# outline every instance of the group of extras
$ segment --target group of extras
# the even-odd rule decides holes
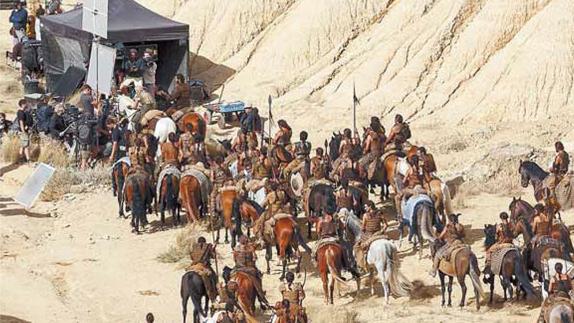
[[[387,135],[378,117],[373,117],[362,139],[348,128],[344,130],[335,154],[328,148],[317,147],[311,158],[312,148],[306,132],[302,131],[297,142],[291,143],[292,129],[285,120],[278,120],[279,129],[273,137],[265,140],[261,137],[261,121],[255,108],[248,107],[241,119],[241,128],[223,155],[207,153],[205,138],[193,124],[186,124],[176,133],[170,133],[166,141],[160,144],[160,156],[156,161],[156,154],[147,144],[151,134],[144,131],[125,131],[128,122],[124,120],[117,125],[121,130],[114,135],[111,159],[116,161],[128,155],[131,165],[128,174],[144,173],[153,180],[165,167],[176,167],[183,170],[191,168],[200,169],[209,179],[212,186],[208,205],[204,205],[202,214],[222,220],[221,190],[232,185],[246,198],[248,192],[265,188],[267,193],[261,207],[265,210],[253,226],[260,239],[273,239],[272,228],[279,214],[297,214],[295,199],[290,182],[291,175],[298,173],[304,178],[306,191],[318,183],[331,183],[335,188],[336,205],[324,207],[321,215],[308,219],[315,223],[318,240],[315,250],[323,243],[341,243],[345,261],[344,267],[355,277],[360,277],[360,270],[365,268],[364,253],[377,238],[384,238],[388,225],[381,211],[368,199],[362,206],[356,196],[351,193],[350,186],[360,187],[366,191],[373,174],[388,153],[406,157],[409,168],[396,186],[401,188],[396,194],[403,200],[421,194],[428,194],[429,182],[436,177],[436,165],[433,158],[424,147],[409,150],[407,141],[411,136],[409,127],[401,115],[396,115],[395,123]],[[255,265],[257,245],[243,234],[233,249],[234,271],[224,273],[224,282],[218,285],[217,276],[211,266],[216,247],[201,237],[190,247],[192,264],[189,269],[201,275],[209,297],[214,302],[219,295],[219,303],[213,307],[221,310],[219,322],[243,321],[241,306],[236,303],[237,285],[230,277],[240,271],[252,277],[260,303],[269,305],[262,287],[262,274]],[[275,314],[286,322],[306,322],[307,318],[302,302],[305,295],[302,284],[294,283],[294,274],[290,272],[285,275],[286,282],[281,289],[283,299],[274,306]],[[463,243],[465,232],[456,215],[449,215],[444,227],[437,235],[445,244],[435,255],[431,275],[435,274],[441,261],[449,258],[451,252]],[[341,211],[351,212],[361,209],[361,237],[354,247],[342,240],[338,218]],[[497,242],[487,253],[487,273],[492,252],[513,240],[514,236],[507,214],[501,213],[501,221],[496,230]],[[546,212],[545,206],[537,205],[533,228],[536,238],[533,243],[548,235],[553,215]],[[563,176],[568,169],[568,156],[559,142],[552,172],[556,178]],[[571,289],[570,281],[557,265],[557,273],[550,284],[550,292],[554,294]],[[303,239],[292,216],[294,227],[294,239],[307,251],[314,254]],[[234,178],[229,165],[236,161],[238,171]],[[202,220],[197,216],[187,217],[190,222]],[[280,152],[285,152],[293,158],[283,158]],[[339,156],[333,161],[331,155]]]

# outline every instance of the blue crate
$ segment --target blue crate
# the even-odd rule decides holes
[[[237,101],[233,102],[225,103],[220,104],[219,109],[220,112],[223,113],[240,112],[245,110],[245,103],[241,101]]]

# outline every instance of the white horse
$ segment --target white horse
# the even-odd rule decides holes
[[[154,136],[158,141],[159,144],[164,143],[168,140],[169,133],[177,133],[177,127],[175,123],[170,117],[165,117],[157,121],[154,132]],[[156,155],[157,157],[161,156],[161,145],[158,145],[157,153]]]
[[[385,239],[380,239],[371,243],[367,255],[367,261],[371,287],[371,294],[374,294],[375,275],[374,274],[375,268],[377,272],[377,277],[383,287],[385,300],[388,305],[390,293],[399,297],[408,296],[412,286],[411,282],[400,272],[400,262],[398,256],[398,249],[392,241]],[[343,223],[345,227],[345,236],[350,232],[357,242],[361,237],[360,220],[353,213],[343,209],[339,214],[339,218]]]

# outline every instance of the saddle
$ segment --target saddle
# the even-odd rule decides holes
[[[457,254],[466,249],[470,249],[469,245],[464,244],[460,244],[455,246],[454,245],[452,250],[449,255],[440,260],[439,266],[439,270],[444,273],[451,276],[456,276],[456,272],[455,261]]]
[[[315,259],[316,259],[316,255],[318,250],[326,246],[331,245],[335,245],[340,247],[339,239],[335,237],[329,237],[331,238],[327,238],[319,240],[316,244],[312,254],[312,258]]]
[[[365,251],[369,249],[371,244],[376,241],[378,240],[385,239],[389,240],[388,236],[381,232],[376,232],[378,233],[375,233],[366,239],[361,241],[359,241],[360,247]]]

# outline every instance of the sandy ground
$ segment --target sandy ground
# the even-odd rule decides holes
[[[26,211],[13,202],[12,197],[31,170],[23,166],[4,175],[0,184],[0,236],[2,249],[0,259],[0,314],[12,316],[29,322],[141,322],[147,312],[153,312],[159,322],[177,322],[182,318],[179,291],[180,277],[184,272],[175,265],[159,263],[155,258],[172,244],[181,228],[139,235],[131,234],[128,221],[116,218],[117,206],[110,190],[77,195],[71,200],[64,200],[54,203],[39,202],[32,210]],[[376,296],[366,296],[369,290],[363,288],[363,296],[358,300],[354,299],[355,286],[344,292],[344,298],[336,298],[334,306],[323,306],[321,280],[308,263],[307,294],[306,306],[315,322],[339,322],[323,312],[343,313],[356,310],[359,322],[383,322],[391,320],[405,322],[483,321],[532,322],[539,309],[525,303],[503,304],[499,300],[491,307],[485,306],[477,313],[474,308],[474,296],[468,298],[469,306],[463,309],[440,307],[440,290],[437,279],[432,279],[427,273],[431,265],[426,248],[422,261],[412,254],[410,245],[404,244],[400,252],[402,272],[410,279],[423,281],[426,294],[435,295],[425,299],[411,300],[404,298],[391,300],[391,305],[384,305],[379,287]],[[466,198],[461,221],[466,225],[470,243],[482,262],[483,224],[494,223],[499,212],[506,209],[509,201],[508,196],[481,195]],[[280,269],[274,260],[272,264],[272,275],[264,277],[264,285],[271,302],[277,301]],[[221,245],[218,250],[222,256],[220,266],[230,263],[229,246]],[[455,283],[452,302],[458,303],[460,290]],[[263,255],[261,254],[258,267],[264,268]],[[563,218],[570,219],[574,212],[569,212]],[[153,214],[150,220],[158,220]],[[496,292],[501,293],[498,285]]]

